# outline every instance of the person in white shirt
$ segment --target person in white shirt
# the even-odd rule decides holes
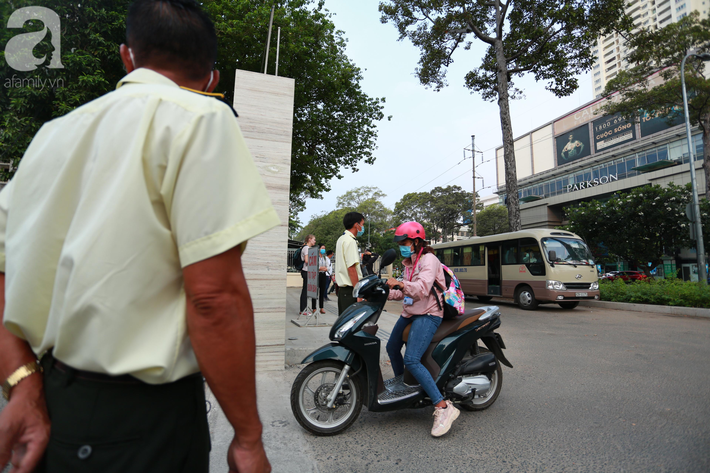
[[[326,253],[325,245],[320,245],[318,260],[319,272],[318,276],[319,298],[319,303],[320,313],[325,314],[324,304],[324,300],[326,296],[326,292],[327,286],[326,282],[332,269],[331,262]]]
[[[333,280],[333,258],[334,254],[333,250],[329,250],[326,252],[326,256],[330,265],[329,269],[326,273],[326,277],[325,300],[330,301],[328,295],[334,288],[330,287]]]

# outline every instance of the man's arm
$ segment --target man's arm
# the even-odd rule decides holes
[[[235,432],[228,456],[229,471],[250,472],[267,472],[271,469],[262,444],[262,426],[257,412],[256,393],[255,358],[256,347],[253,309],[241,263],[241,249],[236,247],[223,253],[188,266],[183,269],[187,299],[187,323],[189,336],[201,370]]]
[[[10,462],[14,465],[13,473],[24,473],[33,471],[43,454],[49,439],[50,425],[44,394],[42,374],[35,373],[22,380],[11,390],[9,402],[0,414],[0,470]],[[15,336],[0,323],[0,384],[20,367],[37,359],[27,342]],[[5,302],[5,274],[0,272],[0,314],[4,314]]]
[[[352,287],[356,287],[355,286],[359,281],[356,266],[357,262],[351,266],[347,268],[347,270],[351,283]],[[361,302],[365,299],[357,297],[357,302]]]

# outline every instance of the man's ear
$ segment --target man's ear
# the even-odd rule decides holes
[[[120,56],[125,68],[128,73],[132,73],[135,68],[134,64],[131,58],[130,53],[128,48],[125,44],[121,44],[119,50]]]

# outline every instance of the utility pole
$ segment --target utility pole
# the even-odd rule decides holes
[[[473,236],[477,236],[477,230],[476,207],[476,175],[475,152],[475,135],[471,135],[472,140],[472,144],[473,178],[473,205],[472,210],[473,232]]]

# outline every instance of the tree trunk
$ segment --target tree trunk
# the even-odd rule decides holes
[[[517,179],[517,175],[514,148],[514,140],[511,121],[509,103],[507,69],[507,63],[504,52],[502,40],[496,39],[494,46],[495,48],[497,64],[497,79],[498,101],[502,131],[504,154],[505,175],[506,187],[508,216],[510,231],[517,231],[521,230],[521,223]]]

